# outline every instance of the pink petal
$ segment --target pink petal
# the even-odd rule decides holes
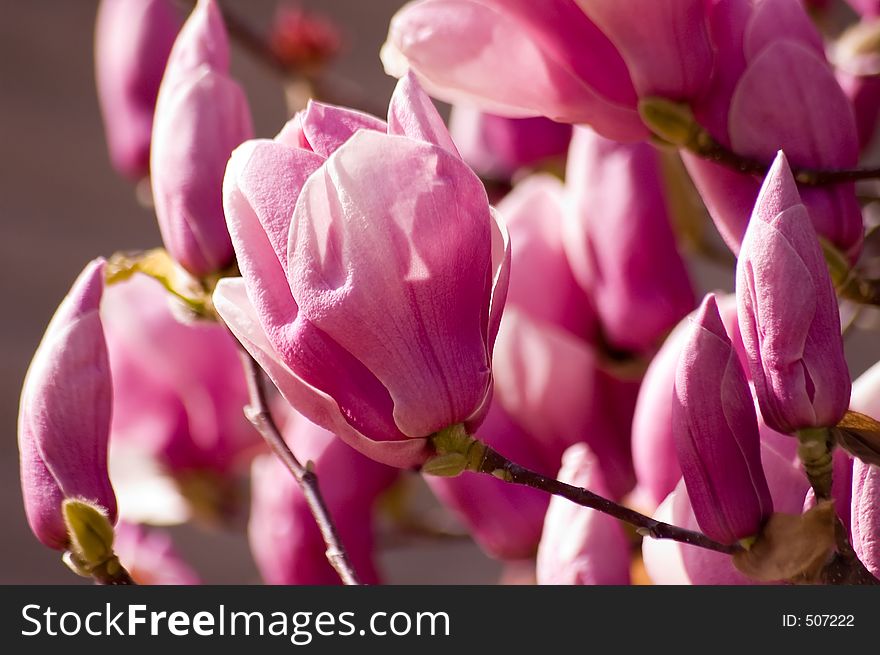
[[[561,122],[587,122],[611,138],[633,140],[643,137],[645,130],[635,110],[635,95],[622,59],[607,39],[570,0],[548,0],[539,7],[530,2],[501,3],[494,0],[422,0],[405,6],[392,20],[388,39],[382,54],[387,72],[400,77],[411,67],[428,93],[451,103],[475,105],[492,113],[513,117],[543,115]],[[499,70],[514,71],[509,75],[498,75]]]
[[[294,207],[306,178],[323,163],[322,158],[304,150],[295,149],[269,141],[251,141],[234,150],[227,168],[223,186],[223,199],[226,218],[240,270],[247,281],[250,297],[259,314],[262,325],[274,342],[279,342],[284,332],[293,321],[298,311],[286,278],[287,260],[287,236]]]
[[[200,0],[180,31],[169,56],[165,74],[166,79],[176,78],[194,71],[203,65],[222,73],[228,73],[230,65],[230,51],[228,38],[220,9],[215,0]]]
[[[436,145],[455,155],[460,155],[441,117],[430,99],[422,89],[412,72],[408,73],[400,79],[391,98],[388,111],[388,133],[404,136]]]
[[[327,158],[360,129],[371,130],[379,132],[387,132],[388,127],[384,121],[368,114],[347,108],[330,105],[310,100],[301,120],[303,134],[314,152]]]
[[[468,418],[481,405],[491,378],[486,343],[486,308],[491,298],[491,224],[485,192],[477,177],[456,157],[432,145],[362,130],[341,147],[306,183],[294,215],[289,247],[291,288],[301,310],[297,321],[308,321],[360,361],[380,380],[393,397],[395,422],[406,435],[421,437]]]
[[[214,303],[222,318],[245,348],[266,372],[290,404],[311,421],[332,432],[353,447],[372,459],[393,466],[404,468],[420,465],[428,455],[426,439],[409,439],[386,441],[375,441],[356,431],[343,416],[336,402],[328,395],[309,385],[296,375],[281,361],[260,325],[256,312],[246,293],[244,280],[237,278],[225,278],[218,284],[214,294]]]
[[[646,2],[639,0],[576,0],[583,10],[619,49],[629,68],[634,84],[640,95],[653,95],[673,99],[688,99],[698,97],[708,82],[712,71],[713,54],[707,33],[704,0],[653,0]]]
[[[770,162],[778,150],[784,150],[792,165],[816,168],[843,168],[855,166],[858,156],[858,139],[852,107],[834,77],[829,65],[812,50],[799,42],[780,40],[765,48],[750,63],[739,83],[732,99],[729,119],[731,143],[736,153]]]
[[[580,507],[563,498],[553,497],[548,509],[537,557],[537,579],[539,584],[625,585],[630,583],[630,545],[622,526],[615,518],[591,509]],[[566,483],[591,490],[602,495],[608,494],[602,479],[598,461],[585,444],[576,444],[567,449],[557,479]]]
[[[595,314],[589,300],[575,279],[565,255],[563,239],[563,221],[565,202],[561,181],[549,175],[534,175],[519,183],[498,205],[498,210],[507,220],[515,250],[506,305],[517,307],[533,318],[566,329],[576,336],[587,339],[593,335],[597,327]]]

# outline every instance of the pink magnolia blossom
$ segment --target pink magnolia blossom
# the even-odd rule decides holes
[[[564,157],[571,139],[572,129],[570,125],[555,122],[542,117],[522,118],[508,118],[486,113],[470,107],[459,105],[452,108],[449,123],[449,130],[463,158],[478,174],[493,179],[506,179],[511,177],[517,170],[555,161]]]
[[[624,60],[612,43],[572,0],[546,0],[538,5],[530,0],[418,0],[406,5],[393,17],[381,56],[387,73],[400,78],[411,69],[430,94],[448,102],[475,106],[487,112],[510,117],[544,116],[564,123],[589,123],[611,139],[636,140],[647,135],[636,110],[637,95]],[[516,71],[516,74],[499,74],[499,71]]]
[[[644,3],[632,0],[548,0],[539,4],[523,0],[418,0],[405,5],[392,20],[382,57],[387,73],[397,76],[413,69],[431,94],[453,103],[469,104],[499,115],[518,117],[542,115],[561,122],[588,124],[608,138],[624,141],[639,140],[647,135],[636,111],[638,97],[658,95],[683,101],[701,96],[710,79],[713,57],[702,0],[666,0]],[[498,70],[514,70],[517,74],[499,75]]]
[[[270,584],[337,584],[341,581],[324,556],[327,548],[298,484],[278,458],[273,455],[264,455],[254,460],[252,475],[252,503],[248,534],[252,552],[263,579]],[[321,492],[350,560],[364,583],[375,584],[379,581],[373,550],[373,505],[378,495],[396,479],[397,471],[365,457],[326,431],[291,411],[284,428],[285,439],[300,461],[312,461],[317,474],[322,481]]]
[[[597,346],[598,334],[597,320],[590,300],[576,281],[564,253],[563,221],[565,198],[561,183],[548,176],[534,176],[520,183],[498,206],[507,218],[514,250],[507,307],[498,338],[493,365],[496,372],[496,399],[506,412],[546,453],[545,468],[551,472],[558,469],[561,455],[572,444],[585,441],[598,458],[607,485],[614,495],[620,496],[632,487],[634,480],[630,453],[629,432],[638,384],[637,380],[621,380],[606,370]]]
[[[99,6],[95,34],[95,68],[98,96],[112,163],[117,170],[125,176],[136,180],[148,174],[152,125],[157,96],[167,59],[182,21],[172,0],[102,0]]]
[[[740,585],[757,583],[736,570],[728,555],[667,540],[646,539],[643,543],[644,564],[650,577],[655,584],[693,584],[702,585],[719,584]],[[796,514],[801,512],[804,495],[810,487],[797,456],[797,441],[771,430],[759,422],[761,438],[761,459],[772,499],[775,511]],[[700,530],[683,479],[671,494],[667,497],[654,514],[654,518],[689,529]]]
[[[537,559],[537,580],[539,584],[611,584],[622,585],[629,584],[630,544],[621,524],[614,518],[596,511],[578,506],[565,499],[554,497],[547,512]],[[562,467],[557,477],[561,481],[602,494],[609,493],[604,487],[598,462],[585,444],[578,444],[569,448],[564,455]]]
[[[825,58],[822,40],[798,0],[759,0],[751,4],[734,0],[711,0],[708,15],[709,32],[718,54],[710,88],[693,106],[697,119],[722,145],[745,157],[770,162],[778,150],[784,150],[794,166],[816,169],[841,169],[856,166],[859,152],[858,134],[851,106]],[[738,254],[752,206],[760,188],[760,180],[686,153],[684,160],[725,242]],[[802,189],[802,197],[816,230],[854,260],[860,252],[863,235],[861,214],[852,183]]]
[[[569,261],[578,280],[594,302],[605,339],[615,348],[639,352],[650,351],[662,335],[669,330],[694,307],[695,299],[686,268],[677,248],[666,205],[657,151],[647,144],[625,145],[606,140],[588,128],[578,127],[575,131],[568,159],[566,182],[569,204],[565,227],[565,246]]]
[[[737,264],[737,291],[739,324],[762,414],[769,427],[787,434],[803,428],[835,426],[848,408],[851,380],[844,356],[837,299],[819,243],[784,156],[780,152],[767,176],[755,206]]]
[[[681,476],[681,470],[676,452],[673,433],[672,402],[675,375],[681,353],[689,335],[694,314],[681,321],[667,338],[651,362],[641,385],[633,419],[632,438],[633,460],[638,482],[637,488],[634,492],[638,502],[653,511],[667,495],[673,491]],[[736,297],[731,294],[716,298],[721,319],[747,376],[747,362],[739,334],[736,310]]]
[[[202,473],[224,477],[246,464],[245,458],[262,442],[241,409],[249,402],[244,374],[236,343],[223,326],[208,322],[183,322],[175,316],[169,296],[158,283],[143,276],[136,276],[127,281],[107,288],[101,310],[113,373],[114,403],[112,434],[114,445],[123,444],[133,456],[154,458],[166,471],[179,476]]]
[[[505,226],[490,207],[481,182],[460,159],[438,114],[413,78],[402,78],[390,103],[388,122],[345,109],[313,103],[273,141],[249,141],[232,155],[224,185],[224,207],[243,278],[222,280],[213,296],[219,313],[296,409],[372,458],[401,467],[418,465],[428,456],[427,437],[448,426],[464,423],[474,430],[485,414],[491,397],[491,354],[507,287],[508,247]]]
[[[693,511],[703,532],[722,543],[731,543],[756,535],[773,510],[773,503],[762,467],[758,426],[750,390],[738,357],[720,318],[714,296],[709,293],[693,319],[689,335],[683,347],[676,373],[673,398],[673,426],[675,447]]]
[[[162,238],[170,254],[189,272],[198,277],[218,272],[232,264],[234,253],[224,220],[221,191],[226,164],[233,149],[254,134],[245,93],[229,75],[229,42],[216,0],[200,0],[182,29],[171,52],[159,92],[152,135],[151,170],[152,189]]]
[[[22,390],[18,422],[18,435],[22,492],[28,522],[36,537],[48,547],[64,551],[68,545],[68,534],[62,514],[62,504],[65,499],[79,499],[93,504],[105,512],[113,522],[116,518],[116,500],[107,471],[107,451],[111,419],[112,389],[106,344],[99,314],[99,306],[103,291],[104,260],[99,259],[91,262],[78,277],[52,319],[30,365]]]

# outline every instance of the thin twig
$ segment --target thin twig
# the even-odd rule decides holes
[[[281,460],[297,481],[325,542],[327,547],[326,557],[345,585],[357,585],[361,584],[347,555],[319,489],[317,475],[310,469],[302,465],[287,445],[272,417],[268,405],[263,373],[257,362],[246,351],[241,351],[249,390],[250,404],[245,409],[246,416],[263,437],[271,449]]]
[[[639,534],[657,539],[667,539],[727,554],[732,554],[742,549],[738,544],[729,545],[718,542],[701,533],[674,526],[654,519],[585,489],[573,486],[542,475],[512,462],[487,446],[478,472],[492,475],[512,483],[531,487],[558,496],[563,497],[579,505],[602,512],[634,526]]]
[[[763,177],[769,170],[770,164],[740,155],[731,151],[714,139],[704,127],[695,125],[695,131],[688,143],[684,144],[684,148],[704,159],[715,162],[738,172]],[[870,167],[834,170],[823,170],[808,168],[792,167],[792,173],[797,182],[804,186],[824,186],[870,179],[880,178],[880,167]]]

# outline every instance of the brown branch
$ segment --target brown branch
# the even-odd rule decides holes
[[[716,541],[703,534],[658,521],[588,490],[570,485],[530,470],[513,462],[467,432],[464,424],[457,424],[431,435],[430,442],[436,454],[422,466],[423,473],[444,476],[454,476],[466,471],[487,474],[510,483],[528,486],[569,500],[574,503],[606,514],[634,526],[640,535],[660,539],[668,539],[727,554],[733,554],[743,550],[739,544],[724,544]]]
[[[880,581],[869,571],[857,556],[850,543],[846,529],[839,517],[836,517],[835,527],[836,551],[832,560],[825,567],[822,572],[822,580],[825,584],[842,585],[880,585]]]
[[[673,101],[660,97],[649,97],[641,100],[638,107],[640,115],[645,124],[663,143],[676,146],[700,157],[727,167],[740,173],[764,177],[770,167],[770,163],[739,155],[718,142],[696,119],[688,104]],[[807,186],[819,186],[851,182],[865,179],[880,178],[880,167],[835,170],[819,170],[808,168],[793,168],[792,173],[799,184]]]
[[[345,585],[357,585],[361,584],[347,555],[320,491],[317,476],[310,468],[302,465],[287,445],[272,417],[268,405],[263,373],[257,362],[246,351],[241,350],[249,390],[250,404],[245,409],[246,416],[263,437],[271,449],[281,460],[297,481],[325,542],[327,547],[326,557]]]

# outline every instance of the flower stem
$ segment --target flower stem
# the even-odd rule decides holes
[[[455,425],[435,434],[430,439],[436,455],[426,463],[422,470],[426,473],[445,476],[455,476],[466,470],[491,475],[507,482],[531,487],[569,500],[579,505],[599,511],[634,526],[640,535],[660,539],[668,539],[727,554],[734,554],[743,548],[738,544],[727,545],[716,541],[701,533],[674,526],[654,519],[588,490],[570,485],[540,474],[513,462],[481,441],[467,434],[463,425]]]
[[[115,565],[110,567],[99,567],[92,571],[92,576],[96,584],[101,585],[121,586],[126,585],[137,585],[137,582],[133,579],[128,571],[116,560]]]
[[[511,483],[527,486],[558,496],[563,497],[579,505],[602,512],[634,526],[639,534],[657,539],[669,539],[710,550],[728,554],[732,554],[740,549],[740,545],[729,545],[718,542],[701,533],[688,530],[659,521],[626,507],[586,489],[576,487],[542,475],[517,464],[488,447],[478,472],[490,474]]]
[[[317,475],[308,467],[301,464],[285,442],[269,410],[263,373],[257,362],[247,352],[241,350],[249,390],[250,404],[245,409],[246,416],[263,437],[267,444],[286,466],[298,483],[327,547],[326,557],[345,585],[357,585],[361,584],[343,546],[338,533],[320,491]]]

